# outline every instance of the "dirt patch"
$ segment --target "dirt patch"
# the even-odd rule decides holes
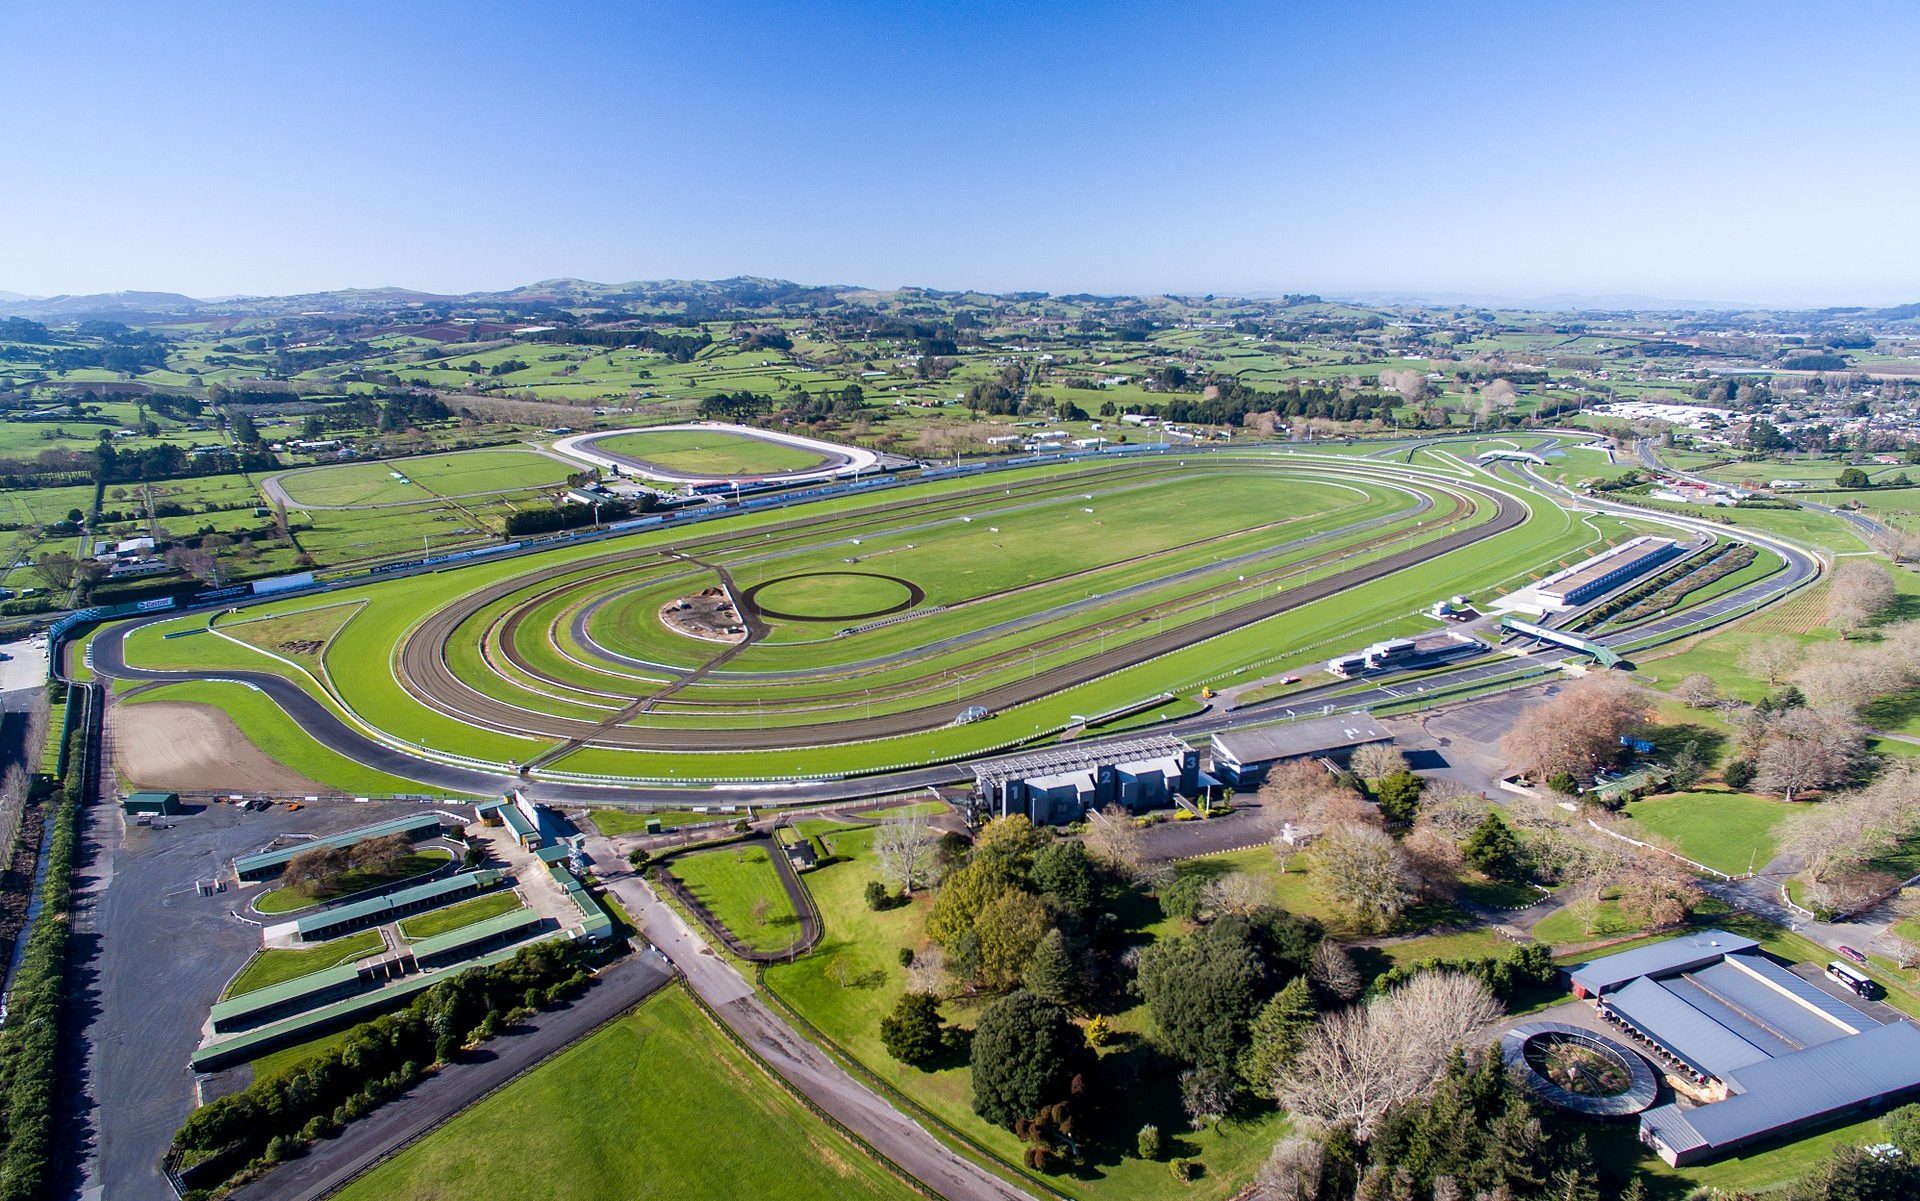
[[[703,640],[730,644],[745,641],[748,631],[724,589],[710,588],[697,595],[680,598],[665,605],[658,611],[661,621],[676,632]]]
[[[269,757],[249,742],[225,713],[212,706],[183,702],[157,701],[133,705],[114,705],[109,716],[115,763],[120,775],[137,786],[187,793],[250,792],[308,795],[330,791]]]

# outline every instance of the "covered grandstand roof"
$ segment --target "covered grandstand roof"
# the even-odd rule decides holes
[[[1641,976],[1659,975],[1707,965],[1726,955],[1755,949],[1759,946],[1755,940],[1715,929],[1667,940],[1577,965],[1569,972],[1573,983],[1591,996],[1610,992]]]

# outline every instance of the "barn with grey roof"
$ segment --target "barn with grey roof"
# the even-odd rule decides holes
[[[1678,1100],[1646,1110],[1641,1117],[1640,1139],[1673,1165],[1684,1165],[1720,1156],[1757,1142],[1793,1135],[1826,1121],[1868,1112],[1920,1093],[1920,1029],[1905,1021],[1888,1022],[1803,978],[1763,953],[1754,940],[1711,929],[1594,960],[1569,970],[1577,995],[1594,999],[1601,1020],[1628,1036],[1665,1068]]]

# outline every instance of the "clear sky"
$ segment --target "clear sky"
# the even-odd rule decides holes
[[[155,288],[204,296],[391,285],[446,291],[499,288],[565,274],[606,281],[760,274],[811,282],[1053,291],[1599,293],[1782,304],[1920,301],[1920,4],[1479,3],[840,4],[809,9],[729,4],[62,4],[0,0],[0,289],[33,294]]]

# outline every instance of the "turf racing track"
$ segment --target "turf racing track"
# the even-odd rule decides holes
[[[719,758],[797,747],[854,746],[946,731],[970,705],[1001,715],[981,723],[981,750],[994,747],[995,722],[1019,735],[1022,707],[1118,681],[1110,700],[1124,705],[1180,677],[1183,655],[1397,577],[1401,611],[1416,608],[1442,585],[1447,558],[1521,535],[1546,485],[1535,477],[1459,472],[1355,458],[1222,454],[1094,464],[1063,472],[1002,478],[936,494],[909,487],[859,507],[739,523],[722,532],[599,547],[558,567],[522,571],[478,585],[423,615],[391,649],[393,678],[414,704],[472,729],[541,740],[547,748],[528,760],[561,793],[647,772],[568,770],[573,753],[662,752]],[[233,670],[184,672],[127,662],[124,637],[153,618],[109,628],[94,642],[93,665],[102,674],[126,680],[176,680],[187,674],[242,681],[267,693],[323,744],[395,773],[467,790],[511,775],[509,763],[478,771],[410,752],[406,731],[376,729],[357,717],[350,689],[323,701],[284,673]],[[811,576],[894,578],[924,595],[908,609],[848,630],[760,614],[746,597],[780,584],[796,602],[834,606],[834,594],[808,595]],[[650,617],[662,602],[707,587],[723,587],[739,604],[747,641],[721,649],[664,634]],[[1740,603],[1799,586],[1818,566],[1789,556],[1790,571],[1742,591]],[[990,530],[1009,562],[997,575],[980,556]],[[1010,545],[1022,523],[1039,530],[1033,546]],[[1206,714],[1172,725],[1200,727],[1223,716]],[[679,780],[701,779],[698,768],[682,767]],[[903,766],[900,759],[846,772]],[[894,771],[898,787],[920,777]]]
[[[1527,519],[1526,507],[1502,493],[1467,484],[1433,489],[1448,500],[1447,522],[1464,522],[1481,512],[1488,515],[1438,537],[1379,535],[1367,545],[1400,546],[1357,565],[1227,607],[1188,605],[1185,620],[1106,649],[1073,655],[1046,669],[966,690],[957,706],[950,697],[923,704],[945,681],[922,672],[876,687],[874,696],[846,692],[848,674],[876,666],[868,660],[757,672],[741,681],[767,703],[758,711],[744,697],[721,697],[703,703],[687,698],[689,686],[719,670],[709,661],[643,698],[621,705],[601,721],[565,716],[506,700],[456,670],[446,648],[478,634],[503,656],[502,675],[521,675],[540,682],[552,696],[569,698],[586,675],[545,674],[527,649],[526,626],[545,603],[584,588],[595,596],[630,579],[636,570],[630,553],[614,552],[585,563],[588,572],[557,582],[501,581],[431,615],[402,645],[398,659],[401,681],[418,700],[483,728],[541,735],[571,743],[663,750],[763,749],[871,741],[946,727],[968,705],[998,713],[1377,580],[1511,529]],[[768,540],[813,551],[822,537],[837,543],[845,537],[843,520],[801,517],[760,532],[759,555]],[[1092,480],[1236,470],[1223,464],[1194,462],[1185,468],[1124,466],[1093,475],[1076,474],[1064,490],[1082,496]],[[639,713],[665,715],[683,708],[693,720],[731,715],[756,718],[751,724],[666,726],[626,724]],[[723,536],[681,544],[675,553],[692,565],[741,547],[743,539]],[[869,519],[892,530],[927,515],[928,504],[908,501],[887,506]],[[909,705],[875,716],[833,716],[878,698]],[[1010,651],[970,663],[971,678],[991,681],[993,667],[1006,667]],[[783,702],[769,687],[811,678],[822,684]],[[986,642],[995,630],[979,629],[952,636],[947,645]],[[649,554],[640,569],[642,576],[680,565]],[[1003,598],[995,593],[949,606],[939,617]],[[1377,518],[1331,530],[1334,537],[1372,531]],[[769,634],[766,624],[749,610],[749,644]],[[793,724],[759,725],[777,707]],[[1416,492],[1411,507],[1425,513],[1435,498]],[[1299,476],[1335,478],[1345,473],[1310,469]],[[1157,596],[1165,590],[1163,578],[1142,591]],[[671,670],[672,664],[648,662],[637,667]],[[1053,637],[1084,642],[1078,630]],[[1026,642],[1012,658],[1035,651],[1036,644]],[[1125,556],[1107,568],[1133,563],[1142,556]],[[494,615],[501,601],[512,602],[503,615]],[[954,497],[936,503],[950,512]],[[915,647],[910,657],[923,657],[927,648]],[[1051,608],[1036,616],[1063,616]]]

